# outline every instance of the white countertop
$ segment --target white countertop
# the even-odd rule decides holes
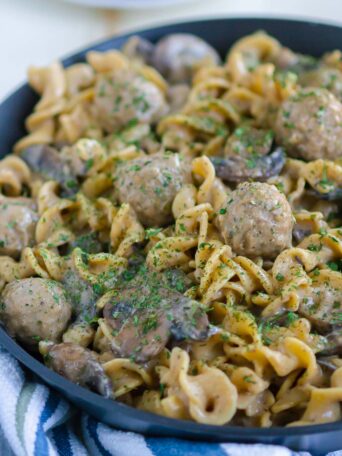
[[[90,9],[68,3],[61,0],[0,0],[0,52],[1,60],[0,83],[0,99],[25,78],[26,69],[30,64],[43,65],[57,58],[61,57],[90,43],[127,30],[190,18],[236,15],[263,15],[303,17],[342,24],[342,0],[280,0],[196,0],[180,5],[140,10],[114,10]]]

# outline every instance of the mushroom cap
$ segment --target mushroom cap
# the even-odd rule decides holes
[[[208,64],[218,64],[220,61],[220,57],[215,49],[202,39],[192,34],[180,34],[168,35],[161,39],[157,44],[154,51],[152,62],[156,69],[168,79],[172,83],[177,83],[190,82],[194,67],[201,62]]]

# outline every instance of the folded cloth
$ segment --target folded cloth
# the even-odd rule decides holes
[[[296,453],[284,447],[269,445],[250,445],[226,443],[222,444],[197,442],[169,438],[145,437],[136,433],[119,431],[97,421],[85,413],[78,411],[57,393],[46,386],[21,367],[17,361],[4,349],[0,346],[0,456],[78,456],[97,455],[106,456],[256,456],[311,456],[306,452]],[[329,454],[331,456],[342,456],[342,451]]]

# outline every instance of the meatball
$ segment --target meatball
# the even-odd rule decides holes
[[[1,302],[0,317],[4,323],[6,328],[10,334],[20,341],[31,346],[36,346],[40,339],[47,339],[57,343],[60,340],[63,333],[66,329],[71,316],[71,306],[66,298],[64,289],[59,283],[52,280],[37,278],[27,278],[29,279],[16,280],[6,285],[1,298]]]
[[[19,257],[23,248],[30,246],[34,243],[35,227],[38,220],[38,215],[33,200],[24,197],[12,198],[0,196],[0,255],[8,255],[15,258]]]
[[[293,223],[294,222],[290,206],[284,195],[278,191],[275,186],[264,183],[252,183],[246,182],[239,185],[236,190],[229,195],[226,207],[221,209],[218,222],[225,242],[231,246],[235,253],[250,257],[262,257],[271,259],[276,257],[283,249],[290,247],[291,243]]]
[[[189,162],[180,155],[171,153],[165,153],[132,160],[121,165],[117,169],[115,176],[115,184],[118,200],[122,203],[129,203],[135,211],[140,221],[146,226],[162,226],[172,222],[172,214],[171,207],[175,196],[182,186],[186,183],[191,183],[191,174]]]
[[[327,89],[310,88],[306,88],[301,90],[296,94],[283,103],[277,115],[275,126],[277,140],[285,147],[289,155],[307,160],[314,160],[320,158],[335,160],[342,155],[342,103],[332,94]]]
[[[163,95],[158,87],[141,76],[135,73],[125,70],[124,70],[100,76],[95,88],[94,113],[101,127],[105,129],[109,133],[118,131],[127,125],[138,122],[145,123],[154,123],[158,121],[160,117],[167,112],[167,106]]]
[[[155,48],[152,59],[152,64],[172,83],[176,83],[191,82],[193,68],[202,61],[208,64],[219,64],[220,58],[216,50],[203,40],[195,35],[187,34],[171,34],[160,40]]]

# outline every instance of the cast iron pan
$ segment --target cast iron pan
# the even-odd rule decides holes
[[[266,429],[203,425],[191,422],[171,419],[138,410],[104,398],[72,383],[47,368],[20,346],[0,327],[0,343],[23,364],[69,400],[101,421],[122,429],[153,435],[211,441],[225,441],[247,443],[253,442],[284,445],[296,450],[307,450],[316,455],[324,455],[329,451],[342,449],[342,422],[338,422],[319,425],[289,428],[278,428]],[[342,28],[335,26],[302,21],[254,18],[226,18],[182,23],[145,30],[109,39],[79,52],[64,60],[65,66],[84,61],[85,53],[91,49],[103,51],[113,48],[120,48],[131,35],[138,34],[154,42],[167,34],[181,32],[196,34],[210,43],[224,56],[231,45],[238,39],[257,30],[263,29],[280,40],[285,45],[299,52],[318,56],[327,51],[342,47]],[[0,104],[0,157],[8,154],[16,140],[25,134],[24,120],[38,100],[36,95],[26,83]]]

